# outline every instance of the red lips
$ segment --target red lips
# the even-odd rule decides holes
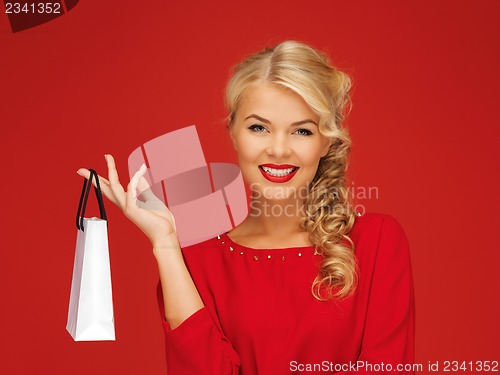
[[[277,183],[284,183],[292,179],[296,173],[299,169],[299,167],[293,165],[287,164],[281,164],[279,165],[275,164],[270,163],[266,164],[259,165],[259,169],[263,176],[263,177],[272,182]],[[295,169],[289,174],[282,176],[273,176],[264,171],[263,167],[265,167],[280,170],[281,170],[293,168]]]
[[[298,167],[294,165],[284,164],[274,164],[270,163],[268,164],[264,164],[260,165],[262,166],[275,169],[285,169],[294,168],[298,168]]]

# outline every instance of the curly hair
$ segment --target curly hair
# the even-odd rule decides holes
[[[332,139],[332,143],[326,155],[321,158],[315,177],[310,184],[304,204],[304,215],[301,222],[301,228],[309,233],[310,241],[316,246],[316,253],[323,257],[319,271],[311,287],[313,296],[319,300],[348,297],[355,290],[357,282],[357,266],[354,254],[354,244],[348,235],[354,224],[356,215],[352,208],[346,178],[351,141],[347,129],[342,126],[351,103],[349,93],[351,82],[349,76],[332,65],[326,55],[305,44],[294,41],[285,41],[272,48],[267,48],[248,57],[235,67],[226,88],[226,105],[228,112],[228,124],[232,124],[245,91],[249,86],[264,83],[276,84],[291,90],[299,95],[319,117],[319,130],[323,135]]]

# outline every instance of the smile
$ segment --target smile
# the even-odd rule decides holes
[[[268,180],[272,182],[282,183],[291,180],[298,170],[300,168],[292,165],[281,165],[269,164],[259,165],[259,169],[264,177]]]

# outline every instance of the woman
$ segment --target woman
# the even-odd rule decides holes
[[[301,43],[288,41],[249,57],[237,66],[227,86],[228,130],[239,161],[244,180],[251,188],[252,196],[249,216],[231,231],[199,244],[180,249],[171,212],[147,211],[136,204],[137,188],[146,170],[144,166],[133,176],[125,192],[119,182],[113,158],[106,155],[110,181],[100,178],[103,191],[150,238],[159,269],[164,310],[168,370],[170,374],[206,374],[275,375],[293,373],[384,373],[413,373],[409,367],[401,367],[414,361],[414,309],[412,280],[407,239],[398,222],[388,215],[376,214],[357,215],[351,209],[345,177],[351,140],[342,125],[351,81],[346,75],[331,65],[326,56]],[[81,169],[79,173],[87,177],[89,171]]]

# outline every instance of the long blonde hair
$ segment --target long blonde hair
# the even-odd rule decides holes
[[[309,238],[316,247],[316,252],[323,256],[319,272],[312,285],[312,294],[319,300],[347,297],[354,291],[357,283],[357,268],[354,252],[354,244],[348,235],[354,224],[356,215],[352,208],[346,181],[346,174],[351,141],[347,131],[343,126],[345,114],[350,104],[349,90],[351,86],[351,80],[347,75],[333,66],[327,56],[305,44],[294,41],[285,41],[272,48],[267,48],[248,57],[235,67],[226,88],[226,105],[228,112],[228,124],[232,124],[244,93],[249,86],[261,83],[272,83],[289,89],[301,96],[319,117],[319,129],[322,134],[332,139],[332,143],[327,154],[320,161],[316,175],[310,185],[304,207],[305,213],[300,226],[309,232]]]

